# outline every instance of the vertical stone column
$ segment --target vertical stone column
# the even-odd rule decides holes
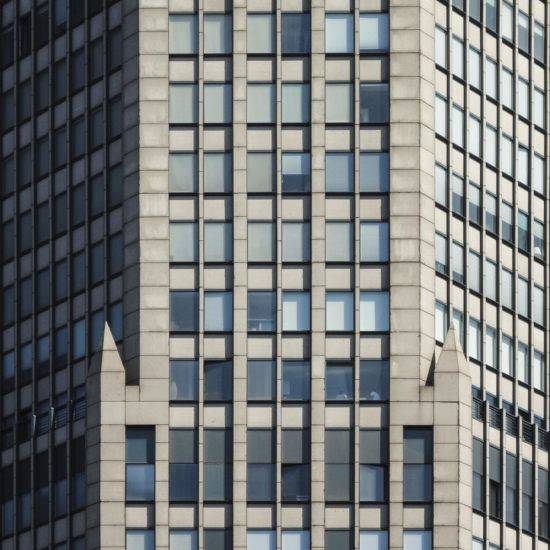
[[[325,501],[324,484],[325,399],[325,242],[325,190],[324,181],[325,147],[325,37],[324,33],[325,5],[324,0],[312,0],[311,5],[311,203],[311,546],[312,550],[324,548]]]
[[[86,549],[91,550],[107,548],[124,550],[125,546],[125,426],[126,422],[125,405],[125,371],[110,329],[106,323],[101,347],[92,360],[88,374],[87,387],[86,444],[87,472]]]
[[[246,36],[247,4],[246,0],[234,0],[233,5],[233,153],[234,170],[233,189],[234,268],[234,312],[233,357],[234,381],[233,410],[234,461],[233,468],[233,541],[235,550],[246,550],[247,514],[246,488],[247,456],[246,450],[247,428],[247,308],[248,261],[247,246],[247,179],[246,175],[247,151],[246,103],[247,69]]]
[[[390,305],[391,327],[390,360],[390,490],[390,524],[389,543],[391,548],[401,548],[403,544],[403,425],[431,425],[433,421],[433,388],[426,386],[435,346],[434,333],[434,214],[434,81],[435,75],[434,52],[434,1],[390,0],[390,192]]]

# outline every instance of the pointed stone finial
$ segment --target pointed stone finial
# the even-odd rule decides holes
[[[88,377],[92,376],[101,372],[124,372],[124,367],[118,349],[108,323],[105,321],[103,334],[97,351],[93,355],[91,360],[90,367],[88,371]]]

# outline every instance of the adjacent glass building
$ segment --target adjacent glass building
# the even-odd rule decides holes
[[[542,0],[85,0],[0,0],[0,297],[0,545],[2,549],[73,550],[404,550],[457,549],[548,550],[549,544],[548,253],[547,240],[548,8]]]

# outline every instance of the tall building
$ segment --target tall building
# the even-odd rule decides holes
[[[549,515],[548,244],[548,3],[538,0],[13,0],[0,0],[0,200],[1,204],[0,543],[2,550],[432,550],[549,550]]]

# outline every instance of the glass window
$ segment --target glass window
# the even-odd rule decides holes
[[[232,450],[232,430],[228,429],[204,429],[204,470],[203,491],[204,501],[226,501],[231,498],[232,490],[232,470],[231,466],[233,453]]]
[[[458,105],[453,105],[453,135],[452,139],[454,144],[460,147],[464,147],[464,111]]]
[[[361,262],[387,262],[389,259],[389,228],[387,222],[361,222]]]
[[[247,501],[273,501],[275,498],[275,451],[274,431],[270,429],[249,429],[247,432]]]
[[[481,156],[481,122],[476,116],[470,115],[469,119],[470,123],[469,134],[469,152],[476,156]]]
[[[485,333],[485,363],[488,367],[496,369],[498,368],[497,335],[496,330],[492,327],[487,325]]]
[[[232,190],[232,157],[231,153],[221,153],[205,152],[203,157],[204,163],[204,193],[230,193]]]
[[[282,530],[282,550],[310,550],[310,535],[309,531],[287,530]]]
[[[545,300],[544,289],[534,284],[533,291],[533,318],[534,322],[540,325],[544,326],[545,322]]]
[[[479,321],[471,317],[470,317],[469,321],[468,344],[468,354],[472,359],[480,361],[481,359],[481,325]]]
[[[170,360],[170,401],[198,401],[198,362],[195,360]]]
[[[519,146],[518,149],[518,159],[517,178],[519,182],[525,185],[529,185],[529,152],[526,148]]]
[[[248,332],[274,332],[276,328],[276,293],[272,291],[248,291]]]
[[[501,273],[501,298],[503,306],[508,308],[513,309],[514,305],[513,294],[513,273],[506,268],[502,268]]]
[[[476,88],[481,88],[481,55],[479,51],[471,47],[470,46],[469,53],[469,84]]]
[[[309,193],[311,184],[311,161],[309,153],[292,153],[282,152],[282,193]]]
[[[310,366],[309,362],[303,361],[296,361],[284,360],[282,366],[282,401],[309,401],[310,397]]]
[[[480,255],[470,249],[468,259],[468,267],[469,285],[470,289],[476,292],[481,292],[481,260]]]
[[[337,529],[325,529],[325,550],[352,550],[353,546],[353,534],[351,530]]]
[[[514,236],[513,207],[506,203],[502,203],[501,208],[501,224],[502,238],[506,241],[512,243],[514,242]]]
[[[196,262],[198,259],[198,228],[196,222],[170,222],[170,262]]]
[[[442,97],[436,94],[435,103],[435,119],[436,133],[444,137],[448,136],[447,135],[447,101]]]
[[[276,531],[247,530],[247,550],[276,550]]]
[[[325,374],[325,379],[326,401],[348,401],[354,399],[354,390],[353,367],[351,364],[327,363]]]
[[[327,83],[325,91],[325,110],[326,108],[325,119],[326,123],[349,123],[353,122],[354,116],[353,93],[353,86],[349,83]]]
[[[170,550],[198,550],[198,536],[197,531],[189,530],[175,529],[171,529],[169,535],[169,545]]]
[[[310,330],[310,296],[309,292],[294,292],[284,291],[282,294],[282,330],[285,332],[301,332]]]
[[[352,484],[353,442],[352,432],[348,429],[327,429],[325,432],[325,501],[348,501],[352,499]]]
[[[325,227],[325,232],[326,262],[348,262],[353,261],[354,253],[353,247],[354,247],[353,222],[326,222]]]
[[[353,331],[354,323],[354,306],[353,292],[332,292],[328,291],[325,296],[326,300],[326,331]]]
[[[154,427],[126,427],[126,501],[153,501],[155,492],[155,431]]]
[[[522,50],[528,53],[530,51],[530,47],[529,16],[519,10],[518,15],[518,47]]]
[[[436,233],[435,238],[435,262],[436,272],[446,276],[448,267],[447,262],[447,238],[443,235]]]
[[[503,172],[508,175],[513,177],[514,173],[514,145],[513,141],[509,136],[503,135],[501,144],[502,148],[501,163],[501,168]]]
[[[541,194],[545,194],[545,163],[544,158],[538,155],[539,154],[534,154],[533,159],[533,184],[534,190]]]
[[[504,106],[510,109],[514,109],[514,76],[512,72],[504,68],[503,68],[502,72],[501,93],[501,101]]]
[[[544,228],[544,224],[538,220],[535,219],[533,223],[533,242],[534,256],[539,259],[543,260],[545,256],[545,245]]]
[[[453,212],[460,215],[464,215],[464,180],[459,176],[453,173],[452,184],[452,208]]]
[[[232,550],[232,531],[229,529],[226,530],[222,529],[204,529],[203,546],[205,550]]]
[[[386,467],[388,459],[388,439],[386,430],[369,430],[360,430],[360,502],[381,502],[387,500],[386,489]]]
[[[389,88],[387,83],[360,83],[360,123],[385,123],[389,121]]]
[[[389,191],[389,156],[387,152],[362,152],[360,156],[360,190],[364,193],[382,193]]]
[[[480,225],[481,222],[481,191],[479,187],[474,183],[470,182],[468,187],[469,203],[469,215],[470,221]]]
[[[522,516],[522,528],[527,531],[534,531],[534,515],[533,502],[534,486],[533,488],[534,473],[533,464],[525,460],[522,460],[522,500],[521,504]]]
[[[360,16],[360,48],[361,52],[372,51],[387,51],[389,48],[389,18],[387,13],[362,13]]]
[[[196,84],[170,84],[169,91],[169,119],[171,124],[197,124],[198,120],[198,92]]]
[[[271,54],[275,52],[274,16],[271,14],[247,14],[247,50],[249,54]]]
[[[446,30],[436,25],[435,32],[435,60],[438,65],[444,68],[448,67],[447,66],[447,57],[448,53],[447,42],[447,34]]]
[[[361,530],[360,533],[360,550],[388,550],[388,531]]]
[[[248,222],[248,262],[271,262],[275,261],[276,248],[275,247],[275,224],[272,222]]]
[[[360,328],[361,332],[384,332],[389,330],[389,293],[384,291],[362,291],[360,294]]]
[[[169,155],[169,184],[171,192],[192,193],[197,192],[198,186],[198,160],[196,154],[184,153],[173,153]]]
[[[170,291],[170,331],[193,332],[198,330],[198,318],[199,314],[198,301],[198,293],[194,291]]]
[[[404,435],[403,498],[405,502],[426,502],[432,500],[432,487],[433,483],[432,468],[433,437],[431,428],[404,428]]]
[[[345,152],[327,152],[325,158],[325,186],[326,192],[337,192],[344,193],[353,192],[354,188],[354,164],[353,153]]]
[[[454,76],[455,76],[461,79],[464,78],[464,42],[459,37],[453,36],[452,52],[453,58],[453,66],[452,68]]]
[[[248,360],[247,395],[248,401],[274,401],[276,393],[276,384],[275,380],[276,370],[276,365],[275,361],[269,360]]]
[[[502,2],[502,36],[507,39],[513,42],[514,38],[514,6],[506,2]]]
[[[204,222],[204,262],[228,262],[232,260],[233,254],[232,229],[232,223],[228,222]]]
[[[538,89],[539,88],[534,88],[533,105],[533,122],[538,126],[544,129],[546,125],[545,122],[546,118],[545,107],[545,97],[544,92]]]
[[[528,253],[530,250],[530,244],[529,221],[529,215],[521,211],[518,211],[518,247],[519,249]]]
[[[273,153],[269,152],[259,152],[255,153],[248,153],[247,158],[247,182],[248,192],[262,192],[269,193],[273,192],[275,184],[275,161]]]
[[[501,364],[502,372],[512,377],[514,373],[514,363],[513,359],[514,355],[514,347],[513,340],[508,336],[502,333],[501,354]]]
[[[362,360],[360,364],[360,399],[367,401],[386,401],[389,396],[389,368],[387,360]]]
[[[497,90],[498,86],[498,71],[496,62],[490,58],[486,57],[485,64],[485,90],[487,95],[493,99],[498,99],[498,94]]]
[[[326,53],[335,53],[339,54],[346,53],[353,53],[354,47],[354,19],[352,14],[342,13],[327,13],[325,21],[325,49]]]
[[[232,330],[233,322],[233,301],[232,292],[218,292],[208,291],[204,293],[204,332],[227,332]]]
[[[275,84],[248,84],[247,89],[247,123],[256,123],[271,124],[275,122]]]
[[[233,387],[233,378],[232,365],[231,361],[209,361],[204,363],[204,402],[225,402],[232,400]]]
[[[435,199],[437,203],[443,206],[447,206],[447,170],[443,165],[436,164],[435,169]]]
[[[540,352],[535,350],[533,354],[534,380],[534,387],[541,391],[545,391],[545,379],[546,381],[545,364],[544,355]]]
[[[528,82],[521,78],[518,78],[518,95],[517,110],[519,115],[527,119],[529,118],[529,108],[530,110],[529,102],[530,88]]]
[[[204,27],[204,54],[230,54],[232,50],[232,19],[231,15],[223,14],[216,14],[204,13]]]
[[[464,250],[463,246],[456,242],[453,242],[452,251],[452,273],[453,281],[462,284],[464,283]]]
[[[169,500],[172,502],[192,502],[198,500],[198,441],[196,429],[169,429]]]
[[[445,340],[448,328],[447,310],[447,306],[444,302],[436,301],[435,314],[435,338],[437,342],[443,344]]]
[[[310,224],[306,222],[282,222],[282,262],[307,262],[310,258]]]
[[[282,124],[302,124],[309,123],[310,117],[310,88],[309,84],[299,83],[282,83]]]
[[[198,51],[198,39],[197,16],[193,14],[169,14],[169,54],[196,54]]]
[[[281,42],[282,54],[302,54],[310,52],[310,13],[282,13],[281,19],[282,33]]]
[[[432,546],[432,531],[408,530],[403,530],[403,550],[431,550]]]
[[[486,129],[485,155],[486,162],[493,166],[497,166],[497,133],[496,129],[488,125],[487,124]]]
[[[126,529],[126,550],[154,550],[155,546],[155,534],[153,529]]]
[[[497,201],[495,196],[489,193],[486,193],[485,208],[485,221],[487,230],[496,233],[497,231]]]
[[[546,62],[545,61],[545,30],[544,26],[539,23],[535,21],[534,26],[534,58],[542,63]]]
[[[517,348],[517,370],[518,380],[527,384],[531,383],[530,382],[530,374],[529,355],[529,351],[527,346],[519,341]]]
[[[203,100],[204,104],[204,124],[229,124],[232,120],[232,88],[231,84],[204,84],[204,96]],[[250,105],[250,101],[246,104]]]
[[[311,440],[309,430],[295,429],[282,429],[281,460],[282,464],[281,473],[281,494],[283,502],[302,502],[310,500],[310,456]]]
[[[494,32],[498,32],[498,15],[497,0],[486,0],[485,7],[486,5],[486,14],[485,12],[486,20],[486,27]]]

